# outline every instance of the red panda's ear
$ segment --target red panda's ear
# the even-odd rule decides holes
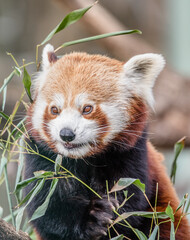
[[[129,61],[124,64],[124,80],[127,85],[128,89],[129,89],[133,92],[139,96],[144,98],[151,107],[153,107],[154,100],[152,92],[152,89],[154,85],[155,81],[159,74],[162,70],[165,64],[165,61],[162,55],[156,54],[142,54],[131,58]]]
[[[54,51],[54,47],[52,45],[48,44],[44,47],[42,55],[42,66],[43,70],[45,70],[49,68],[53,63],[57,61],[57,57]]]

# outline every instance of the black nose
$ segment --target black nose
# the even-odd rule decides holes
[[[71,129],[67,128],[63,128],[60,132],[60,136],[62,140],[66,142],[70,142],[74,140],[75,139],[75,135],[73,131]]]

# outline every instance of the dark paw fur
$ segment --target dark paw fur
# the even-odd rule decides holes
[[[87,223],[86,230],[86,234],[88,237],[88,239],[95,240],[102,239],[100,238],[107,235],[107,227],[112,223],[113,215],[114,217],[113,210],[114,209],[118,207],[118,202],[114,199],[110,199],[110,201],[108,201],[107,196],[106,196],[101,199],[95,199],[91,201],[91,203],[89,213],[89,220]]]

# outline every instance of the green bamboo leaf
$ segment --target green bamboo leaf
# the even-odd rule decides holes
[[[17,195],[21,189],[25,187],[32,182],[38,179],[35,177],[33,177],[22,181],[17,184],[15,189],[14,193]]]
[[[165,211],[165,212],[170,218],[174,223],[174,215],[172,207],[170,205],[169,203]]]
[[[187,201],[188,195],[188,194],[185,194],[183,197],[183,198],[180,202],[175,212],[177,212],[183,205],[184,207]]]
[[[4,82],[1,88],[0,89],[0,94],[12,79],[16,73],[15,74],[15,70],[13,71],[12,71],[8,77],[4,79]]]
[[[44,178],[45,176],[45,178],[49,177],[53,177],[54,176],[54,172],[50,171],[47,171],[42,170],[34,172],[34,176],[39,179],[40,178]]]
[[[51,197],[54,192],[58,182],[58,179],[54,178],[52,181],[50,188],[50,190],[46,198],[46,199],[43,204],[36,209],[31,218],[30,221],[32,221],[44,215],[46,211]]]
[[[147,240],[147,238],[143,232],[137,229],[134,229],[134,230],[137,234],[140,240]]]
[[[125,212],[119,216],[114,220],[113,225],[123,220],[124,219],[126,219],[131,216],[138,216],[147,218],[151,218],[156,215],[157,218],[162,219],[167,219],[168,217],[168,215],[164,212],[155,212],[157,213],[153,212],[139,211],[135,211],[133,212]]]
[[[11,134],[11,136],[15,135],[14,136],[15,141],[19,139],[23,134],[25,131],[25,127],[24,123],[26,119],[26,116],[24,119],[19,122],[13,130]]]
[[[62,156],[59,154],[58,154],[55,161],[55,172],[57,175],[59,171],[61,166],[62,160]]]
[[[22,71],[17,67],[15,65],[15,73],[19,78],[22,74]]]
[[[72,41],[67,42],[63,44],[54,51],[57,51],[62,48],[73,45],[86,42],[97,40],[110,37],[116,36],[129,34],[136,33],[141,34],[142,32],[138,30],[134,29],[136,30],[128,30],[115,32],[103,34],[90,37],[86,38],[84,38]]]
[[[126,199],[127,199],[128,195],[128,191],[126,190],[123,191],[123,192]]]
[[[0,148],[2,151],[5,147],[3,141],[2,143],[0,138]]]
[[[23,216],[25,208],[26,207],[21,207],[23,208],[20,208],[16,217],[16,230],[19,231]]]
[[[1,176],[7,163],[7,158],[3,156],[1,159],[0,166],[0,176]]]
[[[2,218],[3,214],[3,209],[0,205],[0,218]]]
[[[122,190],[127,187],[131,185],[132,184],[139,188],[144,194],[145,192],[145,184],[141,183],[142,182],[138,179],[130,178],[121,178],[112,188],[110,192],[110,193],[113,192],[119,191]]]
[[[37,182],[30,192],[24,197],[24,200],[23,198],[20,202],[19,200],[19,205],[16,207],[19,207],[23,205],[23,204],[29,200],[30,200],[30,198],[35,190],[38,186],[41,180],[37,181]]]
[[[11,133],[11,137],[12,136],[18,132],[19,130],[17,129],[20,129],[21,130],[24,125],[24,123],[26,119],[26,117],[20,121],[16,126]]]
[[[24,161],[24,156],[22,152],[23,152],[24,145],[24,141],[22,137],[19,142],[19,153],[20,151],[19,156],[19,158],[17,172],[15,183],[15,190],[17,185],[21,180],[22,170],[23,169]]]
[[[20,128],[20,132],[18,129],[14,137],[15,141],[19,139],[23,134],[25,131],[25,127],[23,123],[21,127]]]
[[[17,232],[20,228],[20,226],[22,221],[23,215],[25,209],[30,203],[33,199],[41,190],[45,182],[45,179],[41,179],[40,181],[39,179],[35,187],[35,188],[30,197],[29,200],[25,206],[20,209],[19,210],[19,211],[16,218],[16,228]]]
[[[124,236],[125,235],[120,235],[118,236],[117,236],[111,239],[112,240],[123,240]]]
[[[82,18],[83,16],[92,6],[89,6],[89,7],[81,9],[78,9],[69,13],[49,34],[42,42],[40,45],[42,45],[49,41],[54,35],[62,30],[68,26],[76,22]]]
[[[12,216],[10,213],[9,215],[3,218],[4,221],[9,222],[11,221],[12,217]],[[17,209],[13,211],[13,215],[15,218],[18,213],[20,209]]]
[[[2,117],[6,120],[9,120],[9,116],[4,113],[1,111],[0,112],[0,117]]]
[[[189,198],[186,204],[185,203],[186,206],[184,211],[186,214],[190,214],[189,210],[190,206],[190,200]]]
[[[174,149],[174,154],[175,154],[173,163],[172,164],[171,173],[170,177],[173,183],[174,184],[175,184],[175,180],[177,167],[177,160],[179,156],[185,145],[185,141],[186,137],[184,137],[181,139],[175,144]]]
[[[6,86],[3,91],[3,100],[2,107],[2,111],[4,111],[6,102],[7,90],[7,86]]]
[[[32,102],[31,94],[30,90],[31,84],[31,78],[27,71],[25,67],[24,68],[24,72],[23,83],[27,94],[29,98],[30,102]]]
[[[175,240],[175,233],[174,224],[171,220],[171,225],[170,236],[170,240]]]
[[[157,233],[159,229],[159,227],[157,224],[154,228],[154,229],[151,235],[148,239],[149,240],[156,240],[157,238]]]

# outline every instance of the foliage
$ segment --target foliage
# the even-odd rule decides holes
[[[75,10],[67,15],[36,48],[36,60],[28,63],[18,64],[12,54],[8,53],[11,56],[15,63],[13,70],[8,77],[4,79],[4,83],[0,88],[0,94],[3,94],[3,100],[0,113],[0,123],[4,122],[3,128],[0,133],[0,149],[2,153],[0,165],[0,185],[5,181],[6,186],[10,215],[3,218],[7,221],[11,221],[18,231],[21,227],[22,229],[32,234],[33,234],[27,222],[44,215],[46,211],[49,201],[53,193],[60,178],[74,178],[93,192],[97,197],[101,198],[102,197],[80,179],[61,165],[62,157],[58,155],[55,161],[46,157],[47,161],[52,161],[55,165],[54,172],[48,171],[42,171],[34,172],[34,177],[22,181],[22,171],[24,163],[23,156],[26,151],[29,154],[36,154],[41,155],[37,151],[31,149],[24,139],[29,137],[24,124],[25,118],[20,121],[17,125],[14,124],[14,120],[19,108],[22,104],[27,109],[28,105],[23,99],[26,93],[31,103],[32,101],[32,97],[30,92],[31,82],[31,78],[26,68],[30,65],[36,65],[37,70],[39,68],[38,57],[38,48],[50,40],[53,36],[67,27],[81,19],[82,16],[94,6],[90,6],[86,8]],[[117,217],[114,221],[108,228],[109,236],[110,234],[110,228],[114,228],[114,224],[122,224],[132,229],[138,239],[143,240],[147,239],[152,240],[157,238],[157,233],[159,237],[159,227],[165,219],[171,222],[171,239],[175,239],[175,231],[173,223],[175,214],[180,208],[184,209],[182,217],[188,212],[188,206],[185,210],[185,205],[189,206],[189,202],[187,205],[187,195],[185,195],[175,213],[169,204],[164,212],[157,212],[155,207],[151,206],[145,192],[145,185],[138,179],[126,178],[122,178],[115,184],[111,190],[107,189],[108,201],[109,199],[109,194],[114,192],[116,197],[118,191],[123,191],[125,198],[124,202],[114,211]],[[151,212],[126,212],[120,215],[117,211],[134,195],[128,196],[126,188],[133,184],[144,194],[144,196],[153,211]],[[15,105],[11,114],[7,115],[5,112],[5,107],[7,95],[7,90],[8,84],[13,80],[14,76],[23,77],[23,90],[21,95]],[[49,192],[44,203],[35,211],[31,219],[26,219],[23,224],[23,215],[26,207],[40,191],[46,181],[51,180],[52,180]],[[151,218],[154,223],[155,227],[150,230],[149,239],[141,232],[130,225],[127,220],[129,216],[141,216],[147,218]],[[16,177],[14,194],[19,204],[13,209],[12,198],[8,176],[7,169],[8,164],[15,158],[17,159],[18,167]],[[112,33],[107,33],[100,35],[68,42],[62,44],[55,51],[68,46],[85,42],[113,36],[135,33],[142,33],[138,30],[128,30]],[[184,139],[179,141],[175,147],[175,157],[171,176],[175,182],[176,165],[177,159],[184,145]],[[32,182],[36,182],[32,190],[23,199],[22,194],[22,189]],[[121,240],[125,238],[123,235],[119,235],[111,240]],[[3,214],[3,210],[0,206],[0,218]]]

